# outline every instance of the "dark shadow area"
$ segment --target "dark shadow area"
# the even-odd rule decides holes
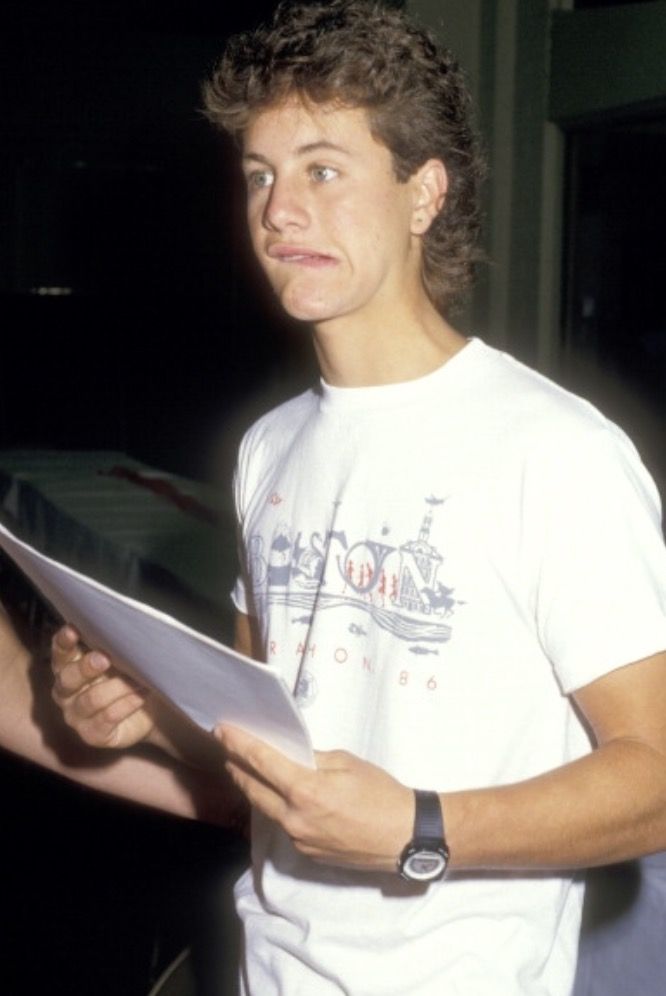
[[[46,992],[59,996],[145,996],[161,972],[186,947],[191,948],[190,963],[196,983],[196,996],[232,996],[235,992],[239,937],[232,896],[233,883],[249,861],[247,841],[235,832],[167,815],[83,788],[6,752],[0,750],[0,783],[3,795],[0,873],[3,885],[0,907],[0,991],[17,996]],[[51,701],[47,646],[54,622],[19,575],[4,568],[1,574],[3,603],[12,607],[12,621],[23,642],[34,650],[30,677],[34,696],[34,714],[46,740],[65,764],[113,764],[113,752],[92,752],[83,758],[77,738],[64,726]]]
[[[193,944],[203,969],[202,995],[227,996],[228,965],[236,966],[235,923],[229,916],[230,880],[246,860],[245,848],[235,836],[207,826],[161,815],[86,791],[4,753],[0,758],[0,780],[3,786],[3,846],[0,852],[3,896],[0,912],[3,955],[0,966],[0,990],[13,996],[32,996],[39,991],[60,996],[119,996],[145,996],[160,970],[184,947]]]
[[[101,2],[55,8],[29,0],[11,7],[0,46],[3,67],[0,100],[4,134],[0,163],[0,210],[6,222],[0,229],[0,324],[4,330],[0,385],[0,447],[108,448],[128,452],[147,463],[195,477],[204,476],[222,435],[231,452],[246,418],[238,411],[253,394],[283,398],[310,375],[300,369],[302,329],[288,328],[254,270],[244,226],[244,192],[234,152],[200,115],[200,83],[217,59],[228,33],[261,18],[273,5],[257,1],[241,10],[207,2],[187,6]]]
[[[640,892],[641,872],[639,864],[634,861],[590,870],[586,874],[586,896],[582,929],[585,934],[592,932],[623,916],[634,904]]]
[[[573,996],[603,996],[610,992],[620,992],[638,996],[657,996],[663,992],[666,975],[666,949],[664,945],[664,925],[666,913],[666,858],[663,853],[649,856],[639,861],[592,870],[588,874],[588,890],[585,904],[577,978]]]
[[[604,8],[613,6],[650,2],[650,0],[574,0],[573,9],[583,9]]]
[[[607,121],[573,131],[568,135],[564,321],[566,349],[563,376],[565,383],[593,402],[629,433],[660,487],[663,497],[666,493],[666,458],[664,444],[666,426],[666,303],[663,293],[663,232],[666,221],[666,204],[663,194],[663,178],[666,173],[666,115]]]
[[[0,449],[112,450],[185,477],[212,478],[228,491],[238,438],[252,418],[308,381],[311,367],[300,364],[307,344],[301,329],[286,327],[266,289],[256,279],[244,231],[244,194],[231,149],[214,134],[199,112],[199,84],[223,48],[225,37],[263,18],[274,3],[261,0],[240,7],[201,0],[188,4],[150,0],[52,4],[23,0],[4,6],[0,50],[3,139],[0,155],[0,323],[4,335],[0,368]],[[237,942],[230,887],[248,858],[245,841],[213,827],[164,816],[84,790],[5,753],[0,758],[2,797],[0,992],[13,996],[47,993],[57,996],[145,996],[160,973],[184,947],[191,947],[198,996],[229,996],[236,982]],[[47,695],[42,649],[35,684]],[[2,598],[27,604],[25,593],[2,590]],[[26,625],[39,640],[40,620],[33,613]],[[157,575],[148,580],[164,591],[170,580]]]

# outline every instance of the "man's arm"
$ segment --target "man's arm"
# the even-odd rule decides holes
[[[546,869],[601,864],[666,848],[666,652],[619,669],[578,691],[574,698],[596,738],[596,748],[589,756],[530,780],[508,786],[441,794],[453,869]],[[229,757],[227,769],[250,802],[285,829],[298,849],[320,862],[394,871],[398,855],[411,835],[413,823],[413,792],[386,772],[344,751],[319,752],[316,772],[297,765],[267,745],[239,730],[225,728],[217,734]],[[73,725],[76,729],[95,717],[97,738],[114,725],[108,704],[95,711],[96,690],[85,673],[85,658],[70,663],[84,693]],[[261,657],[261,646],[251,618],[238,614],[235,646],[250,656]]]
[[[126,754],[103,756],[99,751],[88,748],[77,738],[72,737],[53,712],[53,722],[38,720],[34,682],[30,679],[33,662],[32,655],[19,638],[7,614],[0,604],[0,746],[82,784],[185,817],[197,817],[217,823],[227,823],[228,807],[219,779],[181,765],[160,763],[156,757]],[[46,683],[43,690],[48,694]]]
[[[573,697],[595,736],[596,746],[590,755],[535,778],[512,785],[441,794],[452,868],[460,870],[496,869],[533,870],[599,865],[666,849],[666,652],[616,670],[579,690]],[[413,793],[382,770],[347,753],[335,751],[317,754],[317,770],[312,772],[293,763],[268,746],[235,729],[223,728],[217,735],[230,757],[227,768],[250,802],[283,827],[299,850],[320,862],[391,871],[413,830]]]
[[[462,867],[528,867],[589,866],[623,860],[666,848],[666,652],[613,671],[578,691],[573,697],[589,726],[597,746],[589,756],[524,783],[485,793],[461,793],[451,796],[449,804]],[[509,847],[503,838],[501,824],[512,827],[519,818],[520,840],[512,840]],[[475,821],[473,840],[465,827]]]

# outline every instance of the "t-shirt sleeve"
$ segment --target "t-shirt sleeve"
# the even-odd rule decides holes
[[[233,491],[236,519],[236,528],[238,555],[240,569],[234,585],[230,593],[231,600],[236,610],[247,615],[254,615],[251,602],[246,550],[242,540],[243,532],[243,524],[248,494],[248,484],[250,449],[250,433],[248,432],[241,443],[233,480]]]
[[[661,531],[659,493],[629,440],[618,430],[610,427],[586,432],[539,460],[536,518],[540,520],[541,541],[533,541],[533,550],[538,551],[536,569],[536,615],[539,638],[565,692],[569,693],[615,669],[666,649],[666,552]]]

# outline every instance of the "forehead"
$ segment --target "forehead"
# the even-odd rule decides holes
[[[388,156],[388,150],[372,133],[367,112],[364,108],[343,106],[333,103],[318,104],[304,101],[297,97],[292,97],[257,112],[252,116],[243,136],[242,148],[244,156],[258,155],[263,158],[291,156],[308,153],[315,146],[334,146],[351,156],[376,155],[381,148]]]

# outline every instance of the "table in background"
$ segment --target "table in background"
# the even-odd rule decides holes
[[[229,597],[237,567],[234,515],[228,500],[211,486],[148,467],[122,453],[106,451],[0,451],[0,517],[17,535],[43,553],[127,595],[150,604],[228,643],[232,632],[232,608]]]

